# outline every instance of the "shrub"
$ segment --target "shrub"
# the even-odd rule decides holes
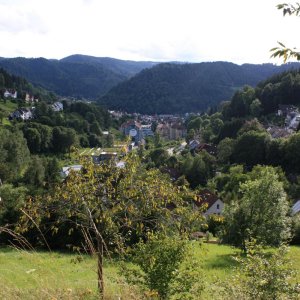
[[[133,251],[132,256],[132,262],[139,267],[130,267],[123,265],[122,273],[125,277],[127,282],[138,286],[144,291],[146,295],[155,295],[161,299],[198,299],[199,294],[203,291],[204,285],[201,279],[201,270],[198,258],[193,260],[191,255],[192,251],[192,247],[188,241],[175,237],[153,237],[146,242],[140,242]]]
[[[239,257],[236,261],[240,262],[240,266],[233,277],[227,283],[223,292],[222,299],[242,299],[246,300],[285,299],[299,299],[300,285],[292,282],[295,277],[295,273],[290,262],[286,256],[288,249],[286,246],[282,246],[274,252],[268,252],[264,251],[258,246],[248,245],[248,252],[247,256],[243,258]]]

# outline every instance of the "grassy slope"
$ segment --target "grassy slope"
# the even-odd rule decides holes
[[[96,267],[96,260],[88,256],[82,256],[82,261],[77,261],[78,256],[74,254],[69,254],[38,252],[31,253],[8,249],[0,249],[0,299],[58,299],[96,299],[97,294]],[[198,248],[199,257],[203,257],[203,266],[207,282],[213,282],[217,276],[221,280],[228,278],[232,273],[235,262],[232,257],[237,251],[229,246],[206,244]],[[106,294],[105,299],[117,299],[118,296],[122,295],[122,299],[139,299],[135,291],[131,287],[127,286],[118,274],[117,262],[106,262],[104,270],[105,274]],[[296,269],[300,270],[300,247],[291,247],[290,256]],[[300,282],[300,274],[298,274],[298,279]]]
[[[8,115],[12,112],[17,109],[17,105],[16,103],[9,100],[7,100],[5,104],[1,98],[0,100],[0,110],[4,111],[6,116],[8,117]],[[4,118],[3,121],[3,125],[9,125],[11,124],[9,120],[6,118]]]

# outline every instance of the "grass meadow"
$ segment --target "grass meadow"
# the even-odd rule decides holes
[[[0,248],[0,299],[7,300],[40,299],[66,299],[70,300],[77,299],[98,299],[97,288],[96,259],[90,256],[86,255],[69,254],[56,252],[31,252],[18,250],[10,248]],[[230,246],[211,244],[204,244],[196,249],[197,255],[202,262],[204,275],[208,286],[213,284],[218,279],[224,281],[233,274],[236,263],[232,257],[240,252]],[[129,299],[143,299],[142,295],[139,295],[138,291],[126,284],[123,278],[118,274],[118,262],[113,260],[106,260],[104,268],[105,278],[105,295],[104,299]],[[300,271],[300,247],[292,247],[289,255],[293,262],[294,267]],[[299,273],[298,275],[298,281],[300,281]]]

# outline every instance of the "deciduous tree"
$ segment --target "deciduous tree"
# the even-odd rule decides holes
[[[121,168],[117,167],[114,161],[110,161],[104,164],[96,165],[89,161],[85,161],[81,172],[71,172],[62,185],[57,187],[53,195],[29,201],[26,207],[26,214],[30,219],[24,216],[21,228],[25,229],[30,226],[31,220],[35,220],[36,224],[47,217],[56,216],[56,225],[52,228],[56,230],[57,225],[68,222],[82,229],[92,238],[91,242],[97,251],[98,263],[98,284],[99,290],[102,295],[104,290],[103,273],[103,251],[109,247],[122,245],[126,239],[130,237],[133,232],[143,235],[150,231],[164,230],[171,222],[180,222],[180,213],[183,202],[177,189],[172,184],[169,178],[156,169],[146,170],[135,156],[128,156],[125,160],[125,167]]]

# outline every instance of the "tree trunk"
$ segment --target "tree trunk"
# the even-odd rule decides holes
[[[97,239],[97,266],[98,284],[98,289],[101,296],[101,299],[103,299],[104,293],[104,288],[103,269],[103,243],[102,238],[98,236]]]

